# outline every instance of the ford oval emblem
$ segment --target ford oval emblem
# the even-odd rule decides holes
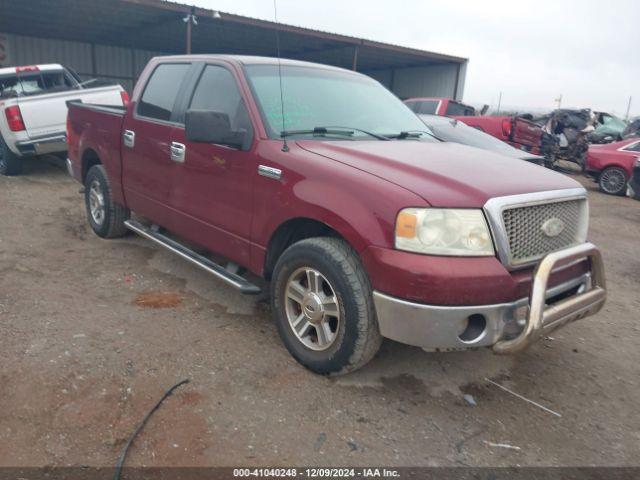
[[[560,219],[556,217],[554,217],[547,220],[542,224],[541,229],[547,237],[556,237],[560,235],[564,231],[565,227],[565,223]]]

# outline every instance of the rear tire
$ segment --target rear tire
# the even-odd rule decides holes
[[[22,159],[10,150],[4,139],[0,135],[0,174],[7,176],[14,176],[22,173]]]
[[[114,238],[121,237],[128,233],[128,230],[123,223],[130,218],[130,210],[118,204],[113,201],[112,191],[103,165],[95,165],[88,171],[85,181],[85,204],[89,223],[93,231],[99,236],[103,238]]]
[[[379,349],[382,340],[376,319],[370,283],[357,255],[342,239],[321,237],[303,240],[292,245],[280,257],[275,267],[271,285],[271,301],[278,331],[286,347],[294,358],[305,367],[318,374],[345,374],[363,366],[373,358]]]
[[[601,172],[598,181],[599,187],[602,192],[612,195],[621,196],[625,194],[628,179],[625,170],[619,167],[608,167]]]

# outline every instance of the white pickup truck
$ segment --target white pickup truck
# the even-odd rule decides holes
[[[67,102],[72,101],[113,106],[121,106],[128,102],[128,95],[120,85],[97,86],[89,87],[94,81],[83,82],[73,71],[58,64],[48,64],[19,67],[0,68],[0,175],[19,175],[22,170],[22,157],[54,153],[61,153],[67,151],[66,134]]]

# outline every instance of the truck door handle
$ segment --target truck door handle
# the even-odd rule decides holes
[[[131,148],[133,148],[135,144],[135,132],[130,130],[125,130],[123,133],[123,141],[125,146]]]
[[[171,160],[178,162],[184,162],[185,156],[185,152],[186,150],[185,145],[177,142],[172,142],[170,148],[170,156]]]

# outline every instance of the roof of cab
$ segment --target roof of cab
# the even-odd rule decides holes
[[[160,62],[183,61],[202,61],[221,60],[229,62],[236,63],[243,65],[278,65],[280,60],[281,66],[295,66],[319,68],[338,71],[343,71],[357,73],[353,71],[329,65],[292,59],[272,57],[240,55],[212,54],[199,54],[197,55],[178,55],[154,57],[154,60]]]

